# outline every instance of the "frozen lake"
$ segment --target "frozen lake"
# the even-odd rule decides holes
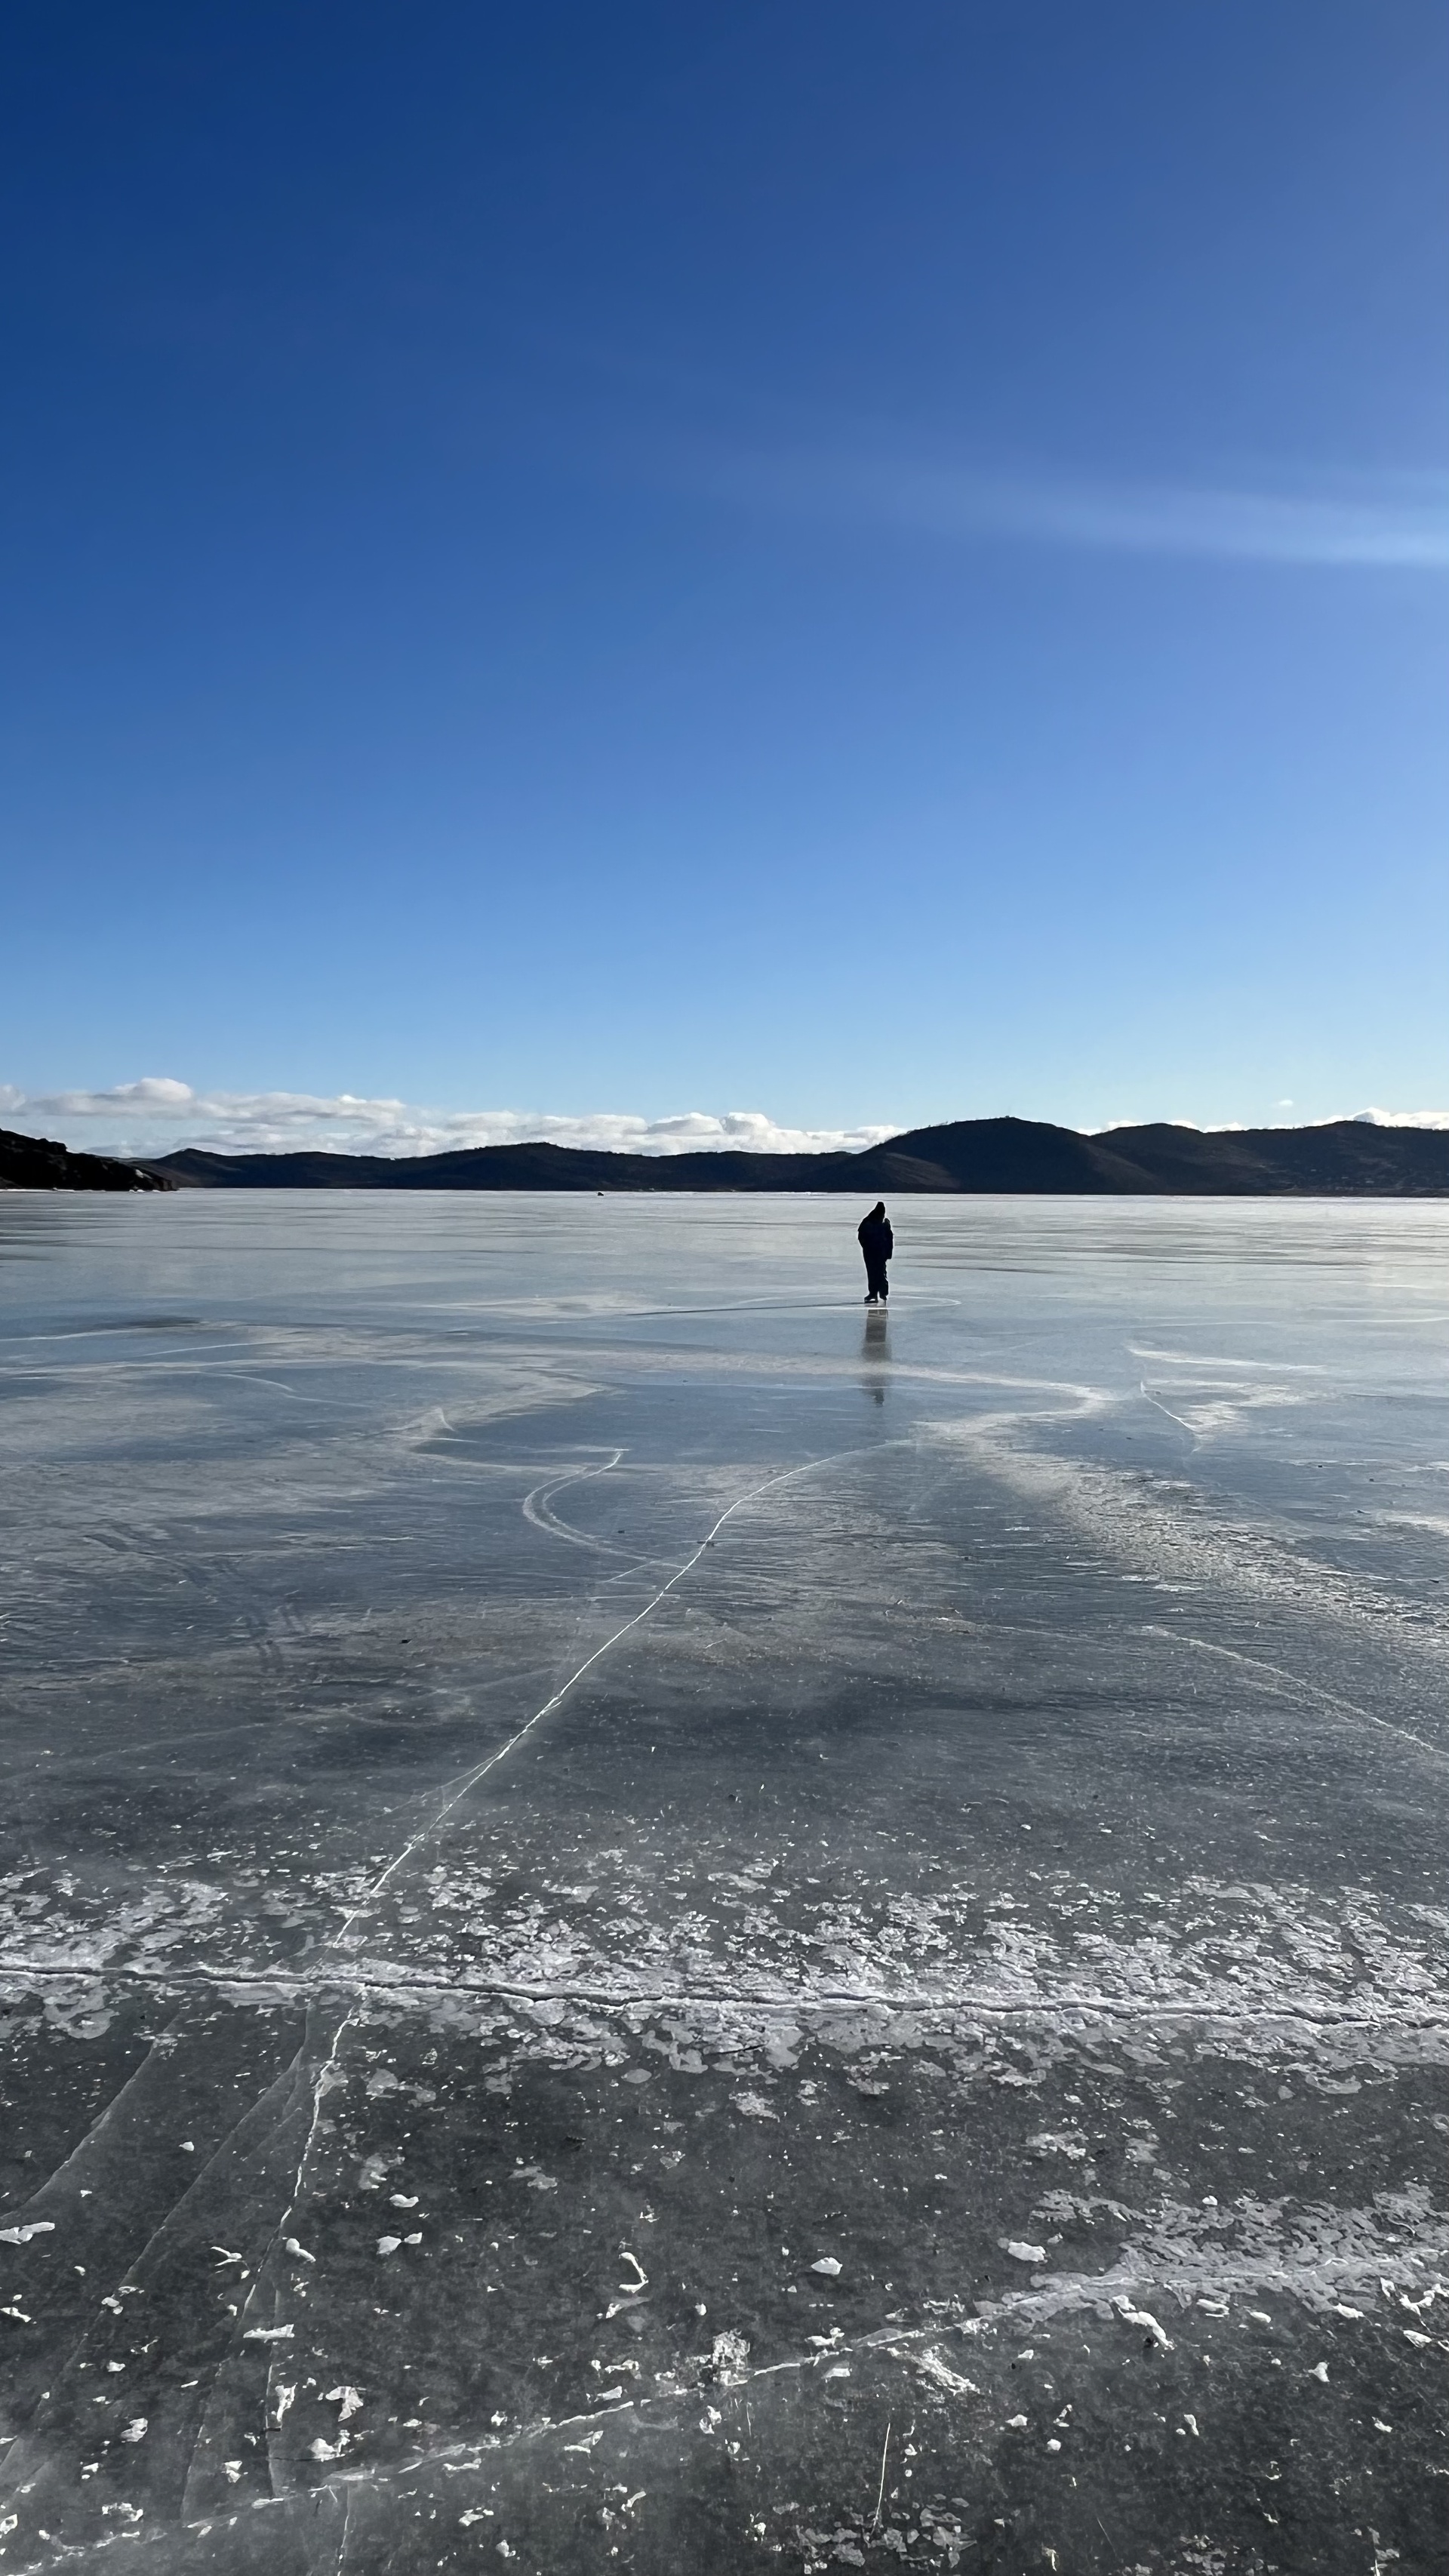
[[[1449,1206],[900,1200],[890,1320],[865,1317],[853,1202],[236,1193],[158,1200],[0,1197],[0,1552],[8,1824],[0,1883],[1,2569],[84,2565],[129,2536],[154,2569],[338,2576],[476,2567],[690,2576],[844,2566],[1191,2573],[1441,2570],[1449,2537],[1449,1899]]]

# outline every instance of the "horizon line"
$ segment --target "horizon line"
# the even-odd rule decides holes
[[[511,1111],[429,1112],[395,1099],[279,1093],[206,1093],[170,1077],[147,1077],[106,1090],[27,1094],[14,1085],[0,1085],[0,1122],[20,1118],[16,1132],[56,1140],[59,1127],[70,1150],[98,1152],[133,1162],[164,1163],[183,1153],[203,1153],[225,1161],[320,1156],[330,1160],[415,1161],[536,1146],[615,1159],[672,1161],[686,1156],[744,1155],[761,1160],[857,1158],[934,1129],[1009,1121],[1091,1140],[1154,1128],[1206,1136],[1307,1132],[1347,1124],[1432,1131],[1449,1129],[1449,1110],[1395,1110],[1372,1106],[1319,1118],[1203,1121],[1170,1116],[1116,1118],[1088,1126],[1006,1110],[832,1129],[786,1127],[762,1112],[686,1113],[653,1121],[620,1112],[577,1116]],[[85,1141],[69,1142],[78,1125]]]

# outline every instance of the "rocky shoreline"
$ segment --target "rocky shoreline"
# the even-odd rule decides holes
[[[49,1189],[123,1191],[167,1191],[176,1186],[167,1176],[118,1159],[73,1152],[60,1142],[0,1129],[0,1189]]]

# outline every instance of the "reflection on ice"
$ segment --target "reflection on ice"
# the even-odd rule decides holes
[[[285,2566],[432,2569],[505,2554],[531,2568],[905,2564],[1360,2568],[1365,2530],[1406,2568],[1433,2564],[1443,2503],[1431,2407],[1449,2302],[1445,1559],[1449,1514],[1444,1212],[1432,1206],[903,1202],[892,1315],[860,1311],[853,1209],[839,1202],[287,1197],[0,1204],[0,1382],[11,1825],[0,1888],[7,2125],[0,2137],[0,2318],[9,2337],[0,2541],[16,2566],[137,2532],[186,2566],[249,2567],[257,2508]]]

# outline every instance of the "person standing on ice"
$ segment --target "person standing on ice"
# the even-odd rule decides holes
[[[863,1220],[857,1231],[866,1266],[867,1282],[866,1304],[888,1302],[887,1264],[893,1253],[893,1235],[883,1202],[879,1202]]]

